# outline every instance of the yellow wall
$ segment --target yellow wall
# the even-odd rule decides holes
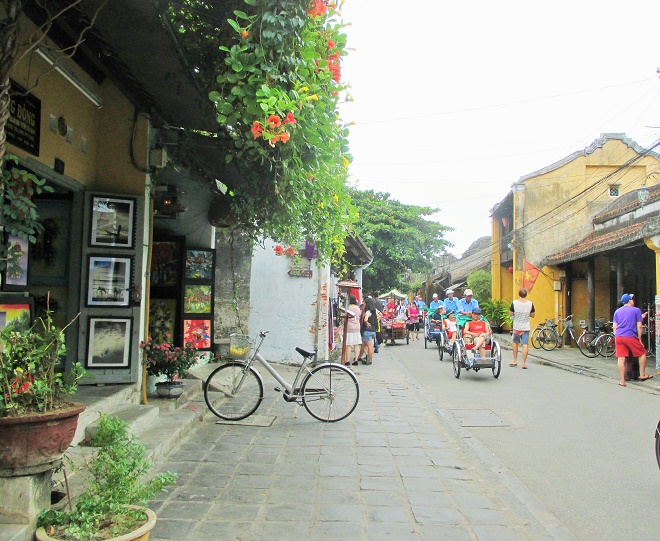
[[[72,61],[65,59],[61,63],[73,71],[84,84],[102,98],[103,105],[100,109],[95,105],[39,55],[34,51],[29,54],[12,70],[11,78],[41,101],[41,128],[39,156],[33,156],[26,151],[9,144],[9,152],[23,158],[31,156],[50,168],[54,167],[55,158],[62,160],[65,165],[64,175],[75,179],[91,190],[139,195],[144,194],[145,174],[131,164],[129,149],[133,128],[133,106],[107,78],[100,86]],[[139,116],[134,145],[136,160],[141,167],[145,168],[147,152],[148,119]],[[73,141],[69,144],[63,136],[48,129],[51,114],[57,119],[63,117],[67,125],[73,129]],[[34,31],[34,26],[24,19],[25,32]],[[87,138],[87,153],[82,150],[82,137]],[[45,45],[53,45],[46,40]]]
[[[514,297],[521,286],[524,259],[538,267],[543,259],[570,247],[593,231],[592,218],[614,200],[609,194],[609,185],[614,184],[620,186],[620,193],[630,192],[646,181],[648,186],[659,181],[648,176],[660,167],[660,162],[652,156],[646,156],[621,172],[616,171],[638,154],[621,140],[611,138],[590,154],[579,156],[560,167],[527,179],[514,186],[513,194],[514,224],[514,264],[515,272],[511,290]],[[536,322],[567,315],[566,284],[562,282],[560,291],[554,291],[554,281],[561,281],[558,267],[544,267],[528,297],[534,302],[537,313]],[[596,260],[595,316],[610,320],[615,307],[610,306],[610,280],[609,259],[599,256]],[[584,279],[573,280],[571,287],[571,310],[576,321],[587,318],[588,306],[586,272],[586,263],[574,262],[572,271],[583,274]],[[493,280],[493,290],[500,292],[501,298],[507,298],[506,274],[502,272],[497,281]],[[493,243],[500,239],[500,228],[493,223]]]

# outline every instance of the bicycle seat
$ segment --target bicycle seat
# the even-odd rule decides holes
[[[316,351],[312,352],[309,352],[298,347],[296,347],[295,350],[305,358],[308,358],[313,357],[316,355]]]

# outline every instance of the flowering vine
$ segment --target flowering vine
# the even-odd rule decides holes
[[[282,243],[296,243],[311,237],[315,238],[320,260],[343,253],[343,241],[358,218],[346,189],[348,167],[352,159],[349,152],[347,124],[341,120],[338,110],[339,101],[347,99],[346,85],[341,78],[341,60],[346,50],[345,23],[341,20],[339,4],[325,0],[245,0],[245,11],[235,10],[228,22],[233,31],[233,40],[217,47],[224,55],[215,77],[216,85],[208,96],[217,109],[217,119],[230,135],[226,161],[234,164],[242,178],[241,186],[232,188],[232,207],[241,223],[258,225],[258,232]]]

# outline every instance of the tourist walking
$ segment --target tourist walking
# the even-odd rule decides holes
[[[341,364],[348,365],[358,365],[358,360],[362,343],[362,339],[360,331],[361,323],[361,311],[358,305],[356,296],[351,294],[349,303],[348,312],[353,317],[347,317],[344,324],[346,325],[346,342],[344,350],[344,357]],[[353,350],[353,360],[351,363],[351,350]]]
[[[513,358],[513,362],[509,363],[509,366],[514,367],[518,365],[518,360],[519,344],[522,344],[522,369],[527,369],[527,360],[529,347],[530,321],[535,315],[535,309],[533,304],[530,300],[526,298],[528,291],[524,288],[519,289],[519,298],[513,301],[510,307],[510,314],[513,319],[513,337],[512,342]]]

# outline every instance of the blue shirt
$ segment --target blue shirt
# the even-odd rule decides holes
[[[430,310],[436,310],[439,308],[444,306],[442,302],[443,301],[435,300],[431,302],[429,306]]]
[[[455,298],[451,299],[447,297],[444,301],[444,305],[445,311],[448,313],[453,312],[457,312],[459,311],[458,302],[459,304],[459,299]]]
[[[479,307],[478,301],[476,299],[472,298],[469,304],[464,297],[458,301],[458,309],[460,312],[471,313],[475,308]]]
[[[415,301],[416,306],[419,308],[420,308],[420,310],[426,306],[425,302],[421,300],[417,300],[419,301]]]

